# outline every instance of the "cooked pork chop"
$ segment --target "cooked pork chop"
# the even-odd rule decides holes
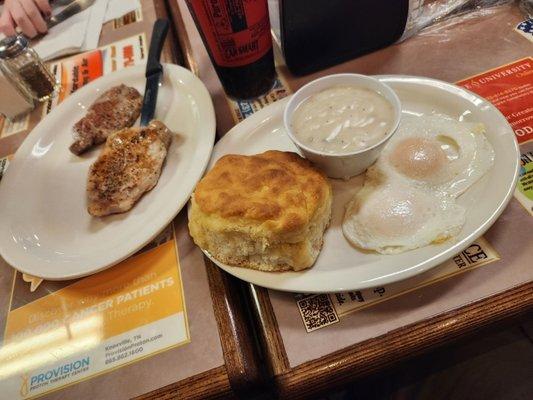
[[[121,129],[130,127],[134,124],[140,113],[142,104],[142,98],[139,92],[134,88],[122,85],[113,87],[102,94],[89,108],[86,115],[74,125],[74,141],[70,147],[71,152],[78,155],[84,152],[93,146],[103,143],[109,135]]]
[[[88,212],[94,216],[104,216],[115,213],[120,213],[130,210],[143,194],[151,189],[157,184],[171,139],[171,132],[162,122],[154,120],[147,127],[135,128],[127,128],[110,135],[101,154],[91,167],[89,171],[87,188],[88,204]]]

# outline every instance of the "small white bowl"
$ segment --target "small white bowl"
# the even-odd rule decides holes
[[[377,160],[382,149],[397,129],[400,121],[401,109],[400,101],[395,92],[388,86],[375,78],[358,74],[336,74],[323,77],[313,81],[300,88],[292,97],[287,104],[284,113],[284,124],[290,138],[307,158],[316,165],[328,176],[332,178],[348,178],[362,173]],[[295,109],[311,95],[331,87],[341,85],[356,86],[376,91],[385,97],[392,104],[394,112],[392,126],[387,135],[379,142],[367,148],[348,153],[332,154],[311,148],[301,143],[292,131],[292,116]]]

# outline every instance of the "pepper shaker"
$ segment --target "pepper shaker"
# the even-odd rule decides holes
[[[46,101],[55,95],[59,87],[58,83],[52,74],[42,61],[38,55],[29,45],[28,39],[21,35],[3,38],[0,42],[0,68],[4,73],[8,77],[23,91],[29,92],[34,99],[40,102]]]

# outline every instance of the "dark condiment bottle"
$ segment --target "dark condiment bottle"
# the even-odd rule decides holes
[[[188,5],[219,78],[227,94],[231,97],[242,99],[253,98],[265,93],[272,88],[275,77],[272,43],[267,0],[187,0]]]
[[[41,102],[50,99],[56,92],[59,86],[56,80],[52,74],[42,61],[36,52],[30,47],[27,39],[22,35],[3,38],[0,42],[0,68],[4,74],[23,90],[29,92],[34,99]]]

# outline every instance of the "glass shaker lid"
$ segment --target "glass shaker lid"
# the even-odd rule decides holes
[[[17,36],[10,36],[0,40],[0,58],[9,58],[17,56],[22,51],[28,47],[28,41],[22,34]]]

